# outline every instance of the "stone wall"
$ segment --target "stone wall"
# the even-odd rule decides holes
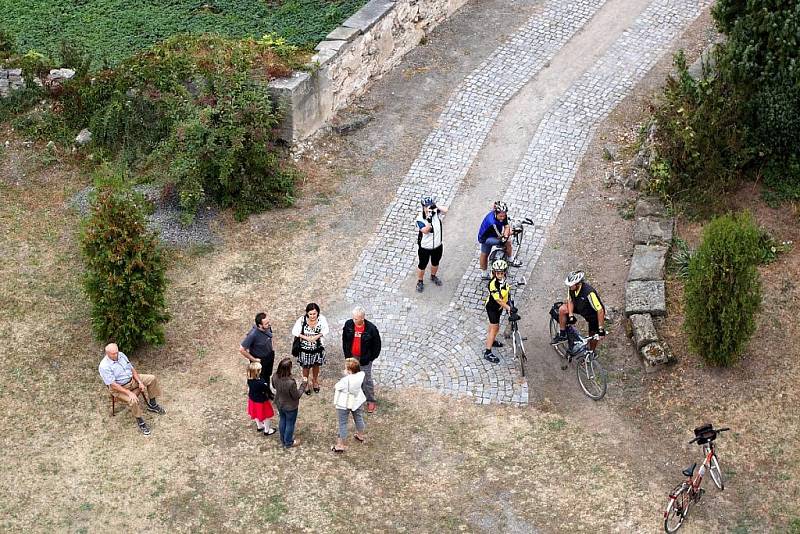
[[[11,91],[24,87],[25,83],[23,78],[21,69],[4,69],[0,68],[0,97],[7,97]]]
[[[465,4],[467,0],[372,0],[328,35],[316,48],[318,52],[311,60],[319,65],[311,72],[296,72],[289,78],[277,80],[270,83],[271,93],[285,114],[281,127],[281,137],[288,141],[303,139],[316,131],[332,118],[336,111],[342,108],[364,91],[370,81],[379,77],[395,66],[405,54],[416,46],[425,35]]]

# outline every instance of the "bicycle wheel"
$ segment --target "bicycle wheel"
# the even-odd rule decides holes
[[[607,373],[594,355],[586,355],[577,362],[576,367],[578,381],[582,389],[586,395],[594,400],[599,400],[605,395],[607,388]]]
[[[517,329],[512,334],[513,345],[514,349],[514,355],[518,358],[520,366],[521,372],[521,376],[525,378],[525,366],[527,362],[527,358],[521,333]]]
[[[564,358],[566,357],[567,343],[566,341],[560,343],[552,345],[552,346],[555,351],[560,357]],[[549,325],[550,335],[551,339],[558,335],[560,331],[560,327],[557,321],[551,317]]]
[[[670,499],[664,514],[664,528],[667,533],[674,533],[681,527],[684,520],[688,513],[691,502],[691,498],[688,487],[685,483],[680,486],[670,495]]]
[[[724,483],[723,476],[715,453],[711,458],[709,469],[712,480],[719,490],[724,490]]]

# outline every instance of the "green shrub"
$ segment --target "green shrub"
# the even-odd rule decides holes
[[[84,286],[92,305],[91,317],[95,336],[102,342],[114,341],[130,351],[144,343],[159,345],[164,343],[163,324],[170,319],[165,308],[164,292],[166,288],[165,261],[156,236],[147,228],[140,201],[130,195],[105,188],[100,190],[92,205],[92,213],[84,223],[81,235],[81,247],[86,267]]]
[[[761,233],[748,212],[738,215],[725,215],[714,219],[705,227],[702,243],[690,261],[685,292],[685,310],[684,327],[687,333],[690,348],[704,358],[709,364],[717,366],[729,366],[736,362],[755,329],[755,317],[759,310],[761,299],[760,277],[756,267],[761,260]]]
[[[5,59],[9,57],[14,54],[16,49],[15,42],[13,36],[4,30],[0,30],[0,59]]]
[[[754,153],[742,144],[744,133],[740,124],[740,111],[732,100],[728,90],[707,73],[697,81],[689,75],[684,52],[679,50],[674,59],[676,75],[669,77],[662,97],[655,111],[655,116],[658,126],[656,137],[658,158],[651,164],[651,191],[681,201],[696,205],[712,204],[738,181],[740,169],[749,163]]]
[[[283,163],[285,148],[277,143],[276,129],[278,117],[266,90],[266,80],[289,74],[296,49],[273,35],[259,40],[230,40],[212,36],[178,36],[127,60],[114,69],[102,71],[91,77],[87,74],[65,83],[49,122],[51,132],[61,128],[75,132],[88,125],[93,134],[93,145],[107,156],[129,165],[144,177],[174,187],[178,194],[185,222],[191,221],[199,205],[206,199],[214,200],[224,207],[233,207],[238,219],[271,206],[291,203],[294,180],[292,171]]]

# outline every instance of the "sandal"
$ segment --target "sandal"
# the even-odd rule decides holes
[[[366,439],[362,437],[360,437],[356,434],[354,434],[354,438],[358,441],[362,443],[365,443],[366,441]]]
[[[320,386],[318,385],[313,387],[313,391],[316,393],[320,393]]]
[[[345,452],[345,449],[339,449],[332,445],[330,450],[335,453],[340,454]]]

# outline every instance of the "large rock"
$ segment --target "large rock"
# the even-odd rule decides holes
[[[652,217],[637,218],[634,231],[634,241],[638,244],[668,244],[672,242],[674,222],[673,219],[664,219]]]
[[[654,342],[644,346],[640,351],[640,353],[644,361],[646,372],[652,372],[657,370],[671,361],[672,357],[668,347],[663,342]]]
[[[75,138],[75,143],[80,146],[88,144],[92,139],[92,132],[85,128],[83,128]]]
[[[651,314],[634,314],[630,316],[633,338],[637,350],[648,344],[659,340],[652,318]]]
[[[664,280],[665,261],[668,248],[662,245],[636,245],[634,251],[628,276],[628,280]]]
[[[656,198],[652,197],[640,197],[636,203],[634,215],[638,218],[645,217],[666,217],[667,211],[663,202]]]
[[[666,315],[665,288],[663,281],[629,281],[626,285],[625,310],[626,317],[635,314],[650,314],[654,316],[661,316]]]
[[[52,83],[53,82],[61,82],[65,80],[69,80],[75,76],[75,72],[73,69],[65,68],[61,68],[59,69],[51,69],[47,77],[47,80]]]

